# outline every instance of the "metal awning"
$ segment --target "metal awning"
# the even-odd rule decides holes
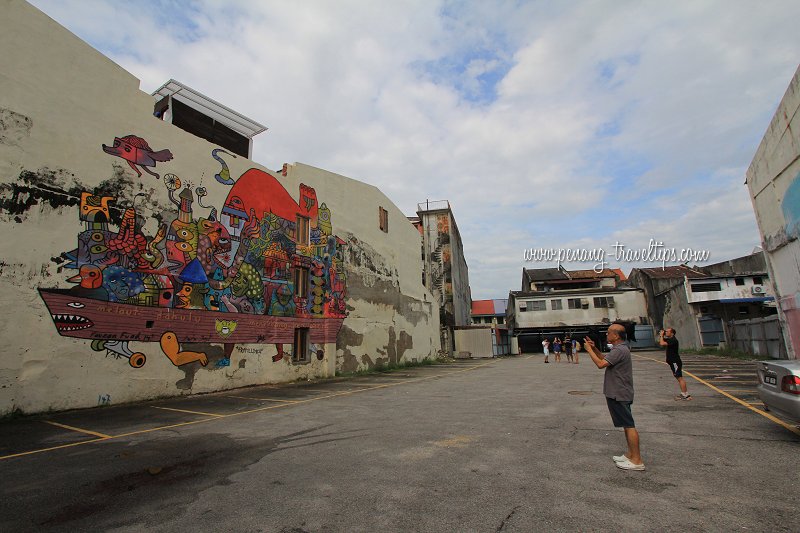
[[[266,130],[266,127],[229,108],[171,78],[151,95],[159,99],[169,96],[195,109],[244,136],[250,138]]]

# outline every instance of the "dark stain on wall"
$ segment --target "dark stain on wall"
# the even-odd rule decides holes
[[[0,214],[6,215],[4,219],[22,223],[31,209],[37,206],[41,207],[46,206],[53,210],[65,207],[79,206],[82,192],[92,190],[96,195],[117,198],[110,206],[111,221],[115,224],[119,224],[125,208],[133,206],[139,208],[146,203],[148,209],[157,214],[151,215],[158,220],[162,211],[170,210],[169,206],[160,206],[155,199],[159,197],[153,187],[147,187],[140,181],[135,181],[127,175],[122,167],[115,163],[112,168],[112,175],[97,186],[88,185],[80,181],[69,170],[42,168],[35,171],[23,170],[15,183],[0,184]],[[137,211],[138,222],[143,223],[142,214]],[[135,199],[142,197],[136,204]]]
[[[25,138],[29,137],[33,122],[30,118],[26,116],[5,108],[0,108],[0,144],[16,146]]]
[[[224,358],[224,346],[207,343],[186,343],[181,345],[181,349],[185,351],[204,352],[208,358],[207,370],[217,370],[226,367],[217,367],[216,363]],[[176,382],[176,387],[181,390],[189,390],[192,388],[194,379],[196,373],[202,366],[198,363],[184,364],[178,368],[185,373],[185,377]]]
[[[359,366],[359,361],[355,354],[349,349],[352,347],[360,347],[363,342],[363,335],[356,332],[349,328],[346,323],[341,326],[337,339],[337,351],[342,350],[343,354],[341,368],[341,372],[355,372]]]
[[[404,352],[409,349],[413,348],[413,337],[404,331],[400,331],[399,341],[394,327],[389,327],[389,342],[387,346],[388,352],[388,359],[389,363],[399,363],[402,359]]]

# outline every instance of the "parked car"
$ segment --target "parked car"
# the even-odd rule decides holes
[[[759,395],[767,410],[796,421],[800,421],[800,360],[794,360],[774,361],[763,361],[756,363],[759,381],[757,388]]]

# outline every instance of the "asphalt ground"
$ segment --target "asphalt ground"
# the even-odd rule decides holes
[[[459,362],[336,381],[239,389],[220,393],[0,421],[0,531],[239,531],[248,532],[399,531],[796,531],[798,484],[796,460],[800,444],[800,429],[761,410],[754,395],[755,364],[709,357],[686,358],[684,368],[693,401],[674,401],[678,388],[660,352],[634,352],[636,399],[633,408],[647,471],[634,473],[617,469],[610,457],[624,451],[624,435],[612,426],[602,394],[602,374],[583,353],[578,364],[544,364],[542,355]]]

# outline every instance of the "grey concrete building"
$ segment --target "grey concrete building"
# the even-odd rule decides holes
[[[408,218],[420,232],[422,239],[421,255],[423,262],[422,280],[424,285],[431,290],[440,306],[441,342],[442,350],[451,354],[454,348],[453,326],[469,326],[472,302],[468,269],[461,237],[452,209],[448,201],[441,201],[427,201],[417,205],[417,216]]]

